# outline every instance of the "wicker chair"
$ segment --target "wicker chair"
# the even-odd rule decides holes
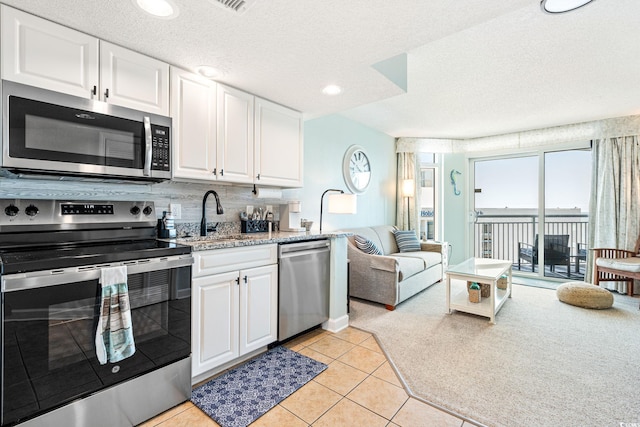
[[[544,265],[549,265],[552,272],[556,265],[563,265],[567,267],[567,276],[570,276],[570,248],[568,244],[569,240],[569,235],[544,235]],[[518,268],[521,269],[521,259],[531,263],[533,272],[535,272],[535,268],[538,262],[538,235],[536,234],[534,242],[534,246],[523,242],[518,242]]]
[[[609,248],[594,248],[594,265],[593,284],[600,286],[600,282],[613,281],[627,282],[627,295],[633,295],[633,286],[635,278],[640,280],[640,236],[633,251]]]

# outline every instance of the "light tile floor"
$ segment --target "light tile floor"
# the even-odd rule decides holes
[[[287,343],[288,348],[328,365],[326,370],[253,423],[252,427],[303,427],[307,426],[392,427],[444,426],[459,427],[468,427],[472,425],[409,396],[402,385],[374,337],[369,333],[350,327],[336,334],[320,330],[310,332]],[[178,427],[214,427],[219,425],[188,401],[146,422],[141,426]]]

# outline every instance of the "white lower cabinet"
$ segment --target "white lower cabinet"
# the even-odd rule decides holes
[[[276,245],[262,245],[243,248],[219,249],[194,253],[195,263],[193,272],[192,301],[192,376],[195,377],[269,344],[277,340],[277,302],[278,298],[277,257]]]

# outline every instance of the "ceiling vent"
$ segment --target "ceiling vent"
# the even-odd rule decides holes
[[[257,2],[257,0],[208,0],[212,3],[224,9],[236,12],[238,14],[242,14],[248,10],[251,6]]]

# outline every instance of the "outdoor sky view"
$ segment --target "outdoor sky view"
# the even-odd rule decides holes
[[[532,156],[526,157],[481,161],[475,162],[475,188],[483,191],[475,194],[475,209],[538,209],[538,156]],[[546,209],[570,209],[579,208],[582,213],[588,213],[591,178],[591,152],[587,150],[575,150],[571,151],[545,153],[545,187]]]

